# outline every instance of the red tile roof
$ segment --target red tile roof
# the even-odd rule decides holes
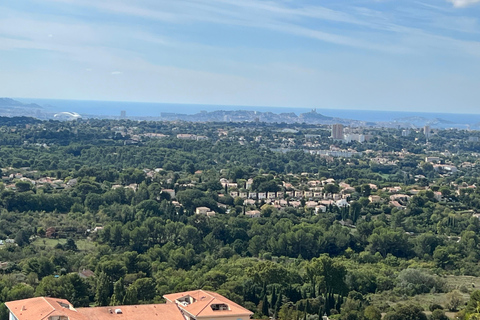
[[[180,309],[196,318],[201,317],[214,317],[223,316],[221,317],[230,316],[245,316],[250,317],[253,313],[230,300],[214,292],[199,290],[191,291],[164,295],[164,296],[168,303],[176,303]],[[175,300],[188,296],[189,296],[194,299],[194,302],[187,305],[183,305]],[[217,304],[226,304],[229,310],[213,310],[211,306]]]
[[[62,299],[39,297],[40,298],[35,298],[13,301],[5,303],[8,308],[15,316],[19,320],[44,320],[51,316],[66,316],[70,320],[88,320],[87,317],[77,312],[70,303],[69,301]]]
[[[81,308],[77,309],[79,313],[83,314],[88,320],[110,320],[108,319],[129,320],[185,320],[181,312],[176,305],[170,304],[152,304],[150,305],[142,305],[120,306],[99,307],[91,308]],[[117,310],[121,310],[121,313],[116,313]]]
[[[8,302],[5,304],[18,320],[47,320],[52,316],[66,316],[70,320],[111,320],[109,319],[128,320],[185,320],[181,312],[177,306],[173,304],[137,305],[83,308],[74,309],[72,305],[65,299],[47,298],[42,297]],[[117,313],[116,310],[121,310],[121,313]]]

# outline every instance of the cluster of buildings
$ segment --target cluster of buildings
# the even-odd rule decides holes
[[[9,313],[9,320],[118,320],[213,320],[249,320],[254,313],[217,293],[203,290],[184,292],[163,295],[167,303],[163,304],[93,307],[75,308],[68,300],[49,297],[40,297],[28,299],[6,302]]]
[[[349,143],[353,141],[356,141],[362,143],[366,141],[367,141],[373,137],[372,135],[366,135],[362,133],[358,133],[350,132],[350,129],[345,128],[344,125],[340,124],[333,124],[331,130],[331,138],[334,140],[340,140]]]
[[[186,140],[195,140],[197,141],[208,140],[208,137],[199,135],[191,134],[177,134],[177,139]]]
[[[17,172],[2,176],[2,181],[7,189],[16,190],[16,182],[21,181],[32,183],[31,184],[36,187],[39,188],[45,187],[55,189],[67,189],[76,185],[77,183],[77,179],[70,179],[69,181],[65,181],[61,179],[57,179],[52,177],[46,177],[34,178],[38,171],[30,171],[24,174]]]

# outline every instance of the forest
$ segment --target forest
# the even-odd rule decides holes
[[[353,320],[448,319],[480,319],[480,243],[480,205],[478,143],[479,132],[459,130],[439,130],[427,141],[420,131],[403,137],[400,129],[369,128],[371,139],[365,143],[333,141],[328,127],[303,124],[149,122],[145,121],[82,119],[74,121],[40,121],[30,118],[0,118],[0,320],[8,320],[8,312],[3,302],[38,296],[49,296],[67,299],[76,307],[139,304],[163,302],[163,294],[197,289],[214,290],[254,312],[254,319],[317,320],[326,315],[331,319]],[[359,154],[350,158],[318,156],[310,150],[354,149]],[[213,215],[199,214],[198,208],[207,208]],[[241,197],[242,193],[255,194],[257,198]],[[259,211],[259,217],[247,216],[252,211]]]

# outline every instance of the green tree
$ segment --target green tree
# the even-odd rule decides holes
[[[388,312],[383,319],[386,320],[427,320],[427,317],[420,307],[411,305],[405,305],[399,307],[394,311]]]
[[[373,306],[367,306],[364,311],[364,317],[368,320],[381,320],[382,318],[381,312],[375,307]]]
[[[97,303],[97,305],[101,306],[105,306],[109,305],[110,298],[112,293],[112,288],[111,281],[105,272],[100,272],[96,278],[96,292],[95,299]]]

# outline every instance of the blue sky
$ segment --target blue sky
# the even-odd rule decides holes
[[[131,101],[266,106],[480,113],[480,0],[149,0],[24,0],[0,2],[0,97]]]

